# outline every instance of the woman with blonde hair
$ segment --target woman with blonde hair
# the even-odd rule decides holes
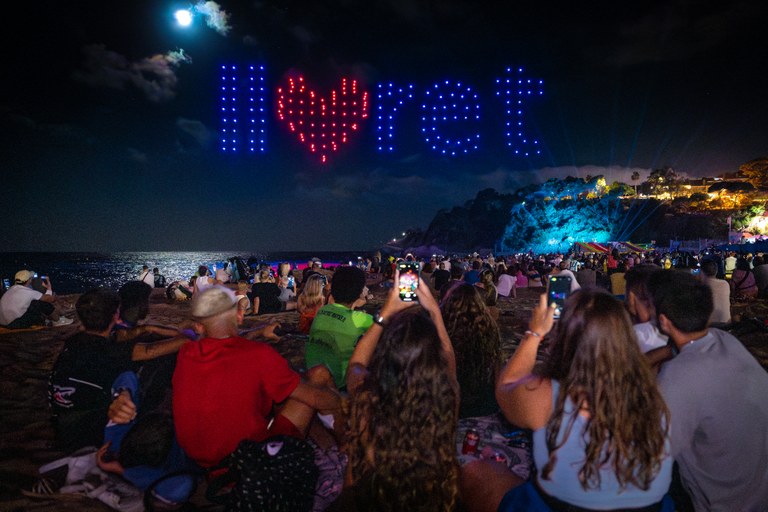
[[[464,466],[466,502],[473,504],[473,510],[498,510],[502,512],[521,510],[601,510],[674,511],[674,504],[667,494],[671,478],[672,460],[669,451],[669,412],[657,387],[650,365],[639,349],[629,316],[622,303],[603,290],[580,290],[567,299],[549,347],[543,366],[535,369],[537,352],[542,339],[552,330],[554,308],[547,305],[546,296],[542,296],[519,347],[502,370],[496,389],[496,396],[503,413],[511,423],[533,431],[533,455],[536,471],[529,482],[524,483],[510,473],[480,461]]]
[[[305,334],[309,334],[312,323],[318,311],[326,302],[324,291],[326,281],[324,276],[317,274],[311,274],[308,278],[297,301],[297,309],[300,315],[298,326],[298,330]]]
[[[346,487],[331,510],[412,511],[453,511],[459,507],[458,484],[459,470],[455,446],[458,400],[454,354],[438,307],[427,286],[420,284],[416,291],[423,311],[399,299],[397,287],[392,290],[375,323],[360,340],[350,361],[346,379],[351,401],[348,437],[349,466]]]

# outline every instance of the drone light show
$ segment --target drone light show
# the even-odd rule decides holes
[[[483,108],[503,113],[503,126],[494,126],[501,134],[511,156],[530,157],[541,154],[538,140],[529,133],[525,121],[531,101],[543,95],[543,80],[528,78],[522,68],[507,68],[504,77],[495,80],[495,96],[500,99],[485,104],[474,86],[461,81],[445,80],[436,82],[420,90],[413,84],[379,83],[375,85],[374,125],[375,149],[382,154],[396,154],[400,143],[415,129],[407,125],[403,114],[407,111],[418,114],[419,125],[416,131],[426,147],[439,156],[449,158],[468,155],[480,149],[484,130],[490,128],[481,124]],[[345,146],[352,145],[368,120],[370,94],[359,81],[348,77],[340,77],[338,86],[327,92],[316,90],[302,75],[293,75],[275,87],[274,106],[277,122],[314,158],[325,164]],[[220,151],[230,154],[254,154],[267,152],[267,135],[270,123],[267,112],[266,71],[263,65],[222,65],[220,71]]]

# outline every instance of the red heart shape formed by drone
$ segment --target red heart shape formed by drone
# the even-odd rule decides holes
[[[304,145],[314,154],[318,155],[323,163],[327,162],[330,154],[339,150],[340,146],[349,142],[351,134],[360,130],[361,121],[368,117],[368,92],[359,87],[357,80],[342,78],[340,91],[331,90],[330,99],[326,99],[307,87],[302,76],[288,78],[287,87],[277,87],[277,115],[280,120],[286,122],[291,132],[296,134],[300,143]]]

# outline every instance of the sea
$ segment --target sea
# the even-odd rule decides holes
[[[0,252],[0,279],[8,279],[12,285],[15,272],[24,269],[33,271],[40,276],[48,276],[55,294],[67,294],[82,293],[95,287],[104,287],[116,290],[127,281],[138,279],[144,264],[151,269],[157,267],[169,282],[180,279],[188,279],[195,274],[200,265],[219,268],[232,257],[239,257],[245,262],[265,263],[275,266],[280,262],[289,262],[295,267],[302,267],[313,257],[319,258],[325,267],[354,262],[360,257],[370,257],[374,251],[319,252],[288,252],[258,253],[242,251],[180,252],[116,252],[106,253],[84,252]]]

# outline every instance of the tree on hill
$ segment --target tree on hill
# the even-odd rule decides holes
[[[768,158],[764,157],[761,157],[741,165],[739,168],[741,174],[746,177],[751,184],[756,188],[768,188]]]
[[[650,188],[650,192],[655,195],[660,195],[666,193],[672,194],[679,188],[680,176],[669,166],[652,170],[646,182]]]

